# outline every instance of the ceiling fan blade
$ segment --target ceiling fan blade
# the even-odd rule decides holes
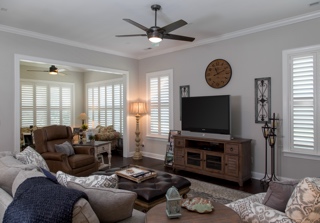
[[[63,69],[58,69],[58,73],[66,71],[66,69],[65,69],[61,68]]]
[[[140,36],[148,36],[145,34],[130,34],[128,35],[116,35],[116,37],[127,37]]]
[[[28,70],[26,71],[39,72],[49,72],[49,70]]]
[[[171,34],[165,34],[163,38],[164,39],[178,40],[185,41],[193,42],[195,39],[196,38],[184,36]]]
[[[166,33],[168,33],[181,27],[185,25],[188,25],[186,24],[188,23],[183,20],[179,20],[175,22],[174,22],[163,27],[160,29],[164,29]]]
[[[147,32],[148,30],[148,28],[130,19],[122,19],[125,21],[143,30]]]

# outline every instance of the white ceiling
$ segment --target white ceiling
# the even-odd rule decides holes
[[[213,42],[270,28],[292,23],[320,17],[320,5],[318,0],[197,0],[103,0],[0,0],[0,30],[53,41],[133,58],[139,59]],[[147,27],[154,26],[154,12],[150,8],[152,4],[160,4],[162,8],[158,13],[158,26],[161,27],[181,19],[185,20],[189,24],[170,33],[174,34],[195,37],[195,41],[191,43],[182,41],[164,40],[157,47],[152,45],[145,37],[114,37],[118,34],[141,34],[145,32],[121,19],[128,18]]]

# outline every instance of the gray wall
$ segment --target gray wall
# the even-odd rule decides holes
[[[138,95],[135,91],[138,81],[138,60],[108,54],[79,48],[69,46],[13,34],[0,31],[0,76],[1,80],[0,85],[0,143],[0,151],[10,150],[18,152],[19,148],[14,148],[15,142],[19,142],[19,138],[15,139],[14,136],[18,130],[15,126],[15,114],[20,111],[14,111],[15,107],[15,94],[19,94],[19,89],[15,89],[15,82],[14,78],[15,72],[15,55],[25,55],[35,57],[50,59],[57,61],[65,61],[71,63],[87,65],[96,67],[109,68],[126,71],[129,71],[128,80],[128,89],[127,96],[128,101],[137,99]],[[131,145],[124,145],[132,151],[133,151],[135,147],[134,137],[135,121],[133,116],[128,119],[128,140]]]
[[[145,95],[146,81],[146,73],[169,69],[174,69],[174,129],[181,129],[179,106],[179,86],[184,85],[190,85],[190,92],[191,96],[221,95],[229,94],[234,98],[232,108],[233,136],[252,139],[252,171],[257,178],[262,178],[264,171],[264,139],[261,132],[261,128],[262,124],[255,124],[254,95],[254,79],[262,77],[271,77],[272,87],[272,112],[279,114],[280,118],[283,117],[282,108],[282,50],[296,48],[320,44],[320,31],[319,29],[320,19],[313,20],[257,33],[201,46],[167,54],[144,59],[140,60],[139,65],[140,80],[139,85],[139,95]],[[320,161],[283,157],[280,150],[282,133],[280,128],[277,150],[277,175],[290,178],[298,178],[306,176],[319,176]],[[204,76],[207,65],[213,60],[218,58],[222,58],[227,60],[231,64],[233,72],[231,80],[228,85],[220,89],[214,89],[207,85]],[[166,142],[155,141],[144,137],[145,150],[149,155],[157,157],[160,154],[165,155]],[[145,128],[141,131],[146,132]]]

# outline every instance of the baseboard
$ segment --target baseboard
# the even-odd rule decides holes
[[[141,152],[143,156],[143,157],[154,158],[152,159],[163,160],[164,162],[164,155],[160,155],[160,154],[153,153],[142,151]],[[132,157],[134,154],[134,152],[129,152],[129,156],[127,157]]]
[[[265,174],[263,173],[255,172],[251,172],[252,176],[252,180],[253,179],[259,180],[263,178]],[[276,177],[281,181],[294,180],[296,179],[290,178],[279,176]]]

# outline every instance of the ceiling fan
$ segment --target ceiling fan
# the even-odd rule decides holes
[[[66,71],[66,69],[58,69],[55,65],[51,65],[49,68],[49,70],[28,70],[26,71],[39,72],[49,72],[50,75],[58,75],[65,76],[66,74],[60,72]]]
[[[155,25],[149,28],[146,27],[132,20],[128,19],[122,19],[125,21],[145,31],[147,33],[145,34],[141,34],[121,35],[116,35],[116,37],[124,37],[143,36],[147,36],[149,40],[153,43],[158,43],[162,41],[162,39],[169,39],[174,40],[187,41],[192,42],[196,38],[184,36],[179,35],[169,34],[171,32],[187,24],[188,23],[183,20],[179,20],[163,27],[158,27],[157,24],[157,11],[161,9],[161,5],[155,4],[151,6],[151,10],[155,11]]]

